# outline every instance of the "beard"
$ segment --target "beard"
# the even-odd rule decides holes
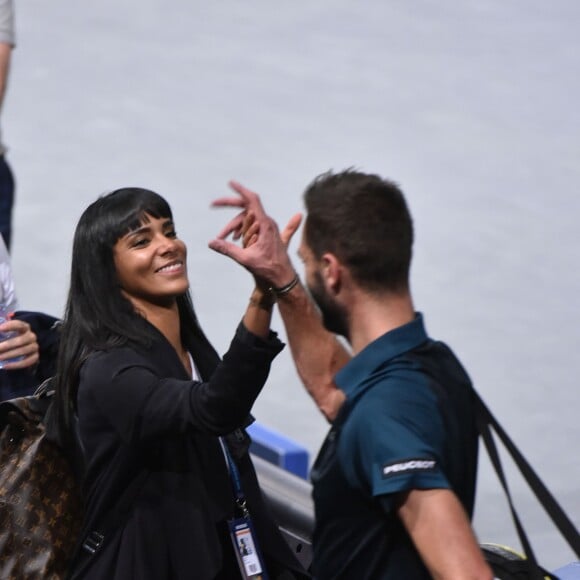
[[[329,331],[344,337],[348,339],[348,331],[347,316],[344,308],[337,304],[325,289],[321,274],[315,271],[314,278],[314,283],[311,285],[307,285],[308,290],[322,316],[322,321],[325,328]]]

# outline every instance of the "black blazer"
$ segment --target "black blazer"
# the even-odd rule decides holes
[[[256,337],[240,325],[228,351],[221,362],[211,346],[201,338],[189,337],[190,349],[198,371],[204,382],[195,382],[189,378],[174,349],[160,334],[151,348],[121,347],[91,355],[81,369],[78,397],[79,426],[87,464],[84,486],[86,501],[85,533],[96,529],[127,493],[135,498],[123,523],[107,537],[86,568],[73,572],[73,578],[119,580],[163,580],[236,578],[234,555],[225,522],[234,515],[234,497],[224,455],[217,436],[223,435],[240,471],[244,490],[258,539],[266,558],[271,578],[277,578],[276,570],[291,569],[299,579],[308,577],[284,541],[263,500],[248,451],[249,438],[242,427],[247,423],[251,407],[267,378],[271,362],[283,346],[273,333],[267,341]]]

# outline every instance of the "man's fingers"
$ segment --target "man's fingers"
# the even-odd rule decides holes
[[[240,195],[240,197],[222,197],[212,201],[211,206],[216,207],[246,207],[250,204],[257,204],[260,209],[261,205],[257,194],[241,185],[239,182],[232,180],[228,182],[230,188]]]
[[[243,222],[242,228],[242,232],[245,233],[255,222],[255,216],[253,213],[248,211],[245,215]]]
[[[242,212],[235,217],[218,233],[217,238],[224,239],[231,234],[241,230],[243,223],[245,212]]]
[[[243,250],[233,243],[229,242],[224,239],[219,238],[213,240],[209,242],[208,246],[213,250],[223,255],[227,256],[240,263],[243,255]]]
[[[298,213],[292,216],[287,224],[280,234],[280,237],[285,246],[289,246],[288,245],[291,239],[295,233],[298,229],[302,221],[302,213]]]
[[[241,237],[246,239],[247,232],[254,222],[256,218],[252,212],[246,212],[241,227],[237,233],[238,235],[234,236],[234,239],[238,239]],[[247,244],[244,242],[245,243],[242,244],[245,248]]]
[[[257,239],[259,231],[259,224],[255,221],[251,226],[246,229],[243,236],[243,242],[242,244],[244,248],[251,246]]]
[[[230,180],[228,183],[229,187],[238,193],[243,199],[248,200],[255,198],[257,198],[257,194],[251,190],[247,188],[240,183],[235,180]]]
[[[244,200],[241,198],[223,197],[213,200],[211,203],[211,207],[243,207],[246,205]]]
[[[235,180],[232,180],[228,182],[229,187],[238,193],[244,201],[244,207],[255,212],[260,215],[266,214],[260,200],[258,194],[252,191],[245,187]]]

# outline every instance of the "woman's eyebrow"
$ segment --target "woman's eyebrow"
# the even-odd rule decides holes
[[[130,231],[123,237],[127,238],[135,236],[141,234],[149,232],[152,228],[148,225],[144,225],[136,229]]]
[[[122,237],[127,238],[132,237],[140,234],[149,233],[152,229],[150,223],[145,223],[137,228],[130,231]],[[161,226],[164,229],[174,227],[174,223],[171,218],[167,218],[167,220],[162,223]]]

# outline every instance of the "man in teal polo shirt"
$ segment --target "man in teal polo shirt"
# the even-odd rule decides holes
[[[408,285],[413,239],[412,221],[402,192],[396,184],[379,177],[349,170],[338,174],[326,173],[315,180],[304,193],[307,215],[299,255],[304,264],[307,291],[298,281],[286,251],[287,242],[300,224],[300,215],[294,216],[280,236],[273,220],[266,215],[256,194],[233,182],[232,186],[240,197],[216,200],[215,205],[242,207],[242,211],[209,246],[233,258],[252,272],[264,298],[258,302],[268,308],[268,294],[277,300],[297,369],[309,393],[332,425],[314,466],[312,476],[316,521],[312,570],[316,580],[451,579],[492,579],[492,574],[483,557],[470,525],[474,499],[477,456],[477,440],[471,382],[448,346],[428,338],[421,315],[415,311]],[[230,233],[243,234],[243,249],[225,239]],[[352,359],[335,336],[345,336],[352,349]]]
[[[402,578],[417,579],[430,577],[403,520],[398,515],[412,490],[445,490],[443,500],[458,508],[449,490],[459,499],[466,514],[471,517],[473,509],[477,458],[477,436],[473,415],[470,381],[450,350],[442,344],[429,339],[425,331],[422,317],[419,313],[413,320],[386,333],[369,343],[335,376],[335,383],[346,396],[312,471],[316,517],[314,570],[316,578]],[[437,529],[439,524],[434,520],[423,522]],[[438,550],[451,550],[451,546],[440,544]],[[418,507],[430,503],[420,500]]]

